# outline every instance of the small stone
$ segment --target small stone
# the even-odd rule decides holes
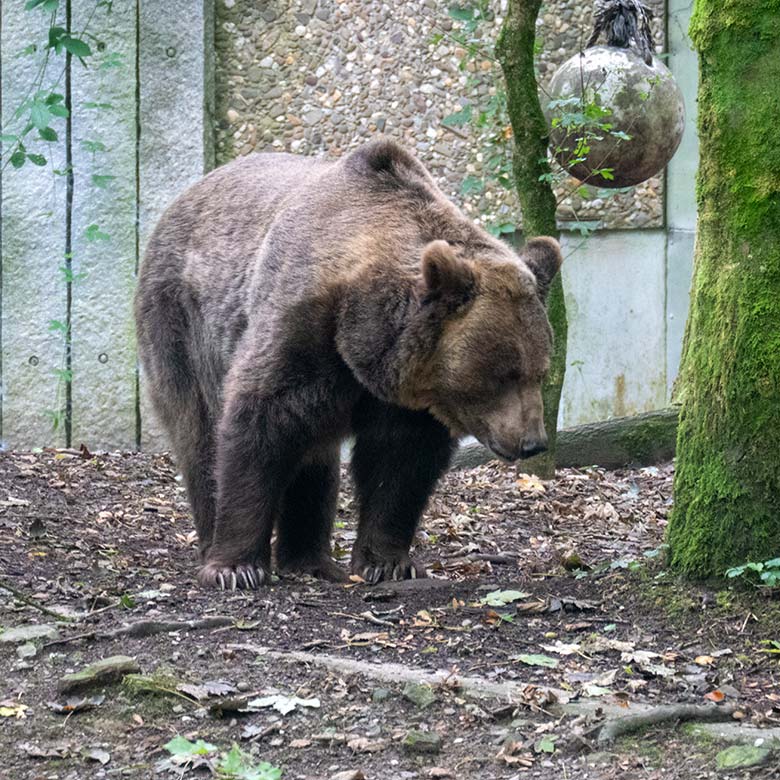
[[[119,655],[106,658],[89,665],[80,671],[66,675],[59,680],[57,688],[60,693],[66,693],[87,688],[108,684],[121,680],[125,675],[141,671],[137,661],[131,657]]]
[[[428,707],[436,701],[436,696],[431,686],[426,684],[422,684],[411,682],[407,682],[402,691],[402,695],[408,700],[416,705],[419,709],[424,709]]]
[[[226,113],[226,117],[228,121],[232,124],[234,124],[240,120],[240,114],[236,110],[231,108]]]
[[[17,656],[22,659],[32,658],[36,656],[38,651],[34,643],[29,642],[19,646],[17,649]]]
[[[423,732],[412,730],[407,733],[402,742],[402,746],[406,751],[411,753],[434,754],[440,752],[442,744],[442,738],[437,734],[433,732]]]
[[[19,644],[38,639],[43,639],[52,640],[58,638],[59,635],[57,630],[54,626],[46,624],[30,624],[8,629],[0,633],[0,643],[7,644]]]
[[[248,682],[244,681],[239,681],[236,687],[239,692],[247,692],[251,690],[251,686]]]
[[[313,109],[306,112],[303,116],[303,122],[307,125],[313,125],[317,123],[322,119],[323,113],[322,109]]]
[[[772,751],[766,748],[750,746],[751,745],[734,745],[720,752],[715,759],[718,770],[742,769],[762,765],[769,759]]]

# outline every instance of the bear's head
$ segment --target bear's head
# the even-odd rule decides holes
[[[553,342],[545,307],[546,294],[562,260],[558,242],[549,237],[530,240],[519,257],[497,242],[474,247],[437,240],[425,245],[414,276],[402,281],[376,267],[353,287],[341,320],[340,352],[358,379],[376,396],[408,408],[428,410],[456,436],[472,435],[505,461],[528,457],[544,450],[548,442],[543,421],[542,383],[549,368]]]

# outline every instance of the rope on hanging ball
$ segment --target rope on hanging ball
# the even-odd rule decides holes
[[[623,48],[630,48],[633,42],[647,65],[651,65],[654,44],[650,21],[653,15],[652,11],[639,0],[595,0],[594,29],[588,42],[586,48],[594,45],[602,32],[605,32],[608,45]]]

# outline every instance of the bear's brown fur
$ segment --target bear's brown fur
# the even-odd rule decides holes
[[[417,523],[436,482],[447,467],[456,437],[471,433],[508,461],[545,448],[540,387],[549,363],[551,332],[543,304],[546,291],[562,260],[557,242],[549,237],[532,240],[520,256],[473,224],[446,199],[419,161],[391,141],[374,141],[335,163],[283,154],[256,154],[219,168],[183,194],[163,215],[150,241],[140,274],[136,310],[140,354],[155,406],[168,431],[189,495],[203,558],[200,582],[211,586],[255,588],[270,577],[272,532],[276,529],[276,566],[338,580],[346,576],[329,555],[338,486],[340,442],[349,435],[356,437],[351,464],[359,508],[358,536],[352,554],[352,570],[370,581],[423,576],[407,555]]]

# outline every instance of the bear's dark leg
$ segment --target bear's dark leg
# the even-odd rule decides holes
[[[344,570],[336,564],[331,555],[330,537],[337,504],[339,481],[339,446],[332,446],[315,452],[307,457],[286,492],[277,528],[276,559],[280,572],[304,572],[329,581],[346,581],[348,577]]]
[[[222,588],[255,588],[269,580],[271,560],[271,534],[281,510],[285,491],[298,469],[301,457],[308,448],[300,424],[283,399],[263,399],[252,393],[240,393],[228,399],[218,428],[216,472],[217,486],[217,510],[213,541],[199,575],[200,584],[218,586]]]
[[[149,312],[150,326],[139,327],[139,341],[144,357],[143,363],[149,380],[145,386],[159,418],[169,434],[177,466],[183,477],[198,537],[201,557],[205,556],[212,541],[216,512],[215,498],[216,486],[214,474],[215,453],[214,438],[214,419],[197,382],[185,344],[185,336],[165,318],[186,323],[187,316],[176,301],[161,298],[160,307],[165,316],[155,309]]]
[[[409,550],[417,526],[428,499],[442,473],[447,469],[455,445],[447,429],[426,412],[409,411],[378,402],[363,405],[355,414],[356,441],[351,464],[359,506],[358,536],[353,548],[351,570],[372,584],[387,579],[404,579],[425,576],[424,570],[417,568],[409,558]]]
[[[204,559],[212,542],[216,513],[214,468],[215,456],[213,440],[213,423],[204,404],[197,404],[195,412],[184,415],[180,406],[177,424],[168,428],[172,433],[176,464],[182,475],[186,489],[198,537],[201,558]]]

